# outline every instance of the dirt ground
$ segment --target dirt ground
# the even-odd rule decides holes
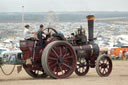
[[[89,73],[85,76],[80,77],[75,74],[75,73],[71,76],[69,78],[63,79],[53,79],[49,78],[43,79],[37,79],[31,78],[29,75],[28,76],[24,70],[20,73],[18,75],[16,68],[15,71],[11,76],[7,76],[3,75],[3,74],[0,69],[0,85],[128,85],[128,61],[113,61],[113,70],[110,76],[108,77],[99,77],[97,73],[96,72],[95,68],[90,69]],[[5,71],[9,71],[12,67],[11,66]]]

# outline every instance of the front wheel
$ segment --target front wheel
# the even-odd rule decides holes
[[[88,59],[83,58],[79,58],[78,62],[77,60],[77,65],[75,71],[75,73],[79,76],[83,76],[87,74],[89,70],[89,63]]]
[[[96,70],[99,76],[104,77],[106,77],[110,75],[112,71],[112,61],[110,57],[106,55],[103,55],[99,57],[98,58],[96,62]]]

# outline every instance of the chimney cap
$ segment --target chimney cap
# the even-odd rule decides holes
[[[93,15],[88,15],[87,18],[89,20],[94,20],[95,16]]]

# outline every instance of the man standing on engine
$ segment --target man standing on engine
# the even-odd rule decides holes
[[[42,31],[44,28],[44,27],[41,23],[40,28],[37,32],[37,36],[38,40],[39,40],[37,45],[40,46],[44,46],[45,44],[44,40],[46,37],[45,33]]]
[[[36,33],[35,32],[31,32],[30,30],[30,26],[29,25],[25,25],[24,35],[24,39],[27,40],[35,40],[37,38],[33,36],[31,35]]]

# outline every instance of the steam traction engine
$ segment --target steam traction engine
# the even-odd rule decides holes
[[[44,47],[40,46],[37,45],[38,41],[30,41],[26,40],[20,41],[20,48],[22,52],[22,54],[21,58],[19,58],[21,61],[21,63],[26,72],[31,76],[35,78],[44,78],[48,76],[50,76],[53,78],[64,78],[68,77],[75,71],[76,74],[80,76],[86,75],[89,70],[90,66],[92,68],[96,67],[96,69],[97,73],[101,76],[107,76],[111,73],[112,69],[112,62],[110,58],[106,55],[99,56],[99,49],[98,45],[94,43],[93,32],[93,26],[94,16],[90,16],[87,16],[88,20],[88,25],[89,39],[87,43],[81,45],[79,44],[75,44],[68,42],[70,41],[61,36],[58,36],[58,32],[55,29],[51,28],[47,28],[43,30],[46,31],[51,34],[46,38]],[[2,65],[1,62],[3,61],[0,61],[0,65]],[[75,40],[74,42],[76,42]]]

